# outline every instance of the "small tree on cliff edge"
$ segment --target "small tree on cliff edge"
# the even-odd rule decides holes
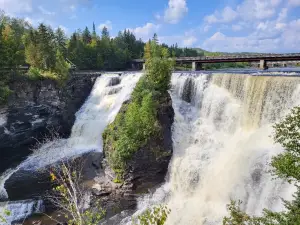
[[[241,201],[237,203],[233,201],[228,206],[228,211],[230,212],[230,216],[224,218],[223,225],[300,225],[300,186],[298,185],[300,181],[300,107],[295,107],[281,122],[274,125],[275,132],[274,133],[274,138],[275,142],[280,144],[285,148],[284,152],[272,158],[271,164],[273,168],[273,174],[278,177],[282,178],[295,185],[297,189],[296,193],[293,196],[294,200],[290,202],[283,200],[286,209],[282,212],[274,212],[265,209],[262,217],[251,217],[242,211],[240,208]]]
[[[61,213],[65,215],[65,217],[70,225],[94,225],[98,224],[105,214],[105,211],[101,207],[99,202],[94,202],[93,207],[90,207],[89,197],[90,194],[83,182],[82,177],[82,173],[83,163],[76,161],[70,162],[64,162],[59,166],[51,168],[50,176],[53,183],[55,187],[51,193],[48,198],[56,207],[62,210]]]
[[[145,52],[144,57],[146,61],[146,74],[148,81],[149,81],[154,84],[153,85],[157,91],[164,92],[168,90],[169,88],[171,76],[171,72],[174,66],[175,61],[171,59],[169,53],[168,49],[163,47],[163,46],[158,44],[157,37],[156,35],[155,38],[147,43],[145,46],[144,50]]]

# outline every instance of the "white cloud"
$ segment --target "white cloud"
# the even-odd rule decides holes
[[[281,3],[281,0],[245,0],[243,3],[236,7],[239,14],[242,18],[246,20],[250,20],[257,19],[257,20],[269,18],[275,15],[277,6]]]
[[[223,9],[219,11],[217,10],[212,14],[205,17],[204,20],[207,24],[220,23],[229,23],[239,18],[245,21],[253,21],[267,19],[272,17],[275,15],[277,7],[279,6],[282,0],[245,0],[234,9],[228,6],[224,7]],[[279,15],[279,20],[284,20],[287,15],[287,8],[283,8]],[[239,29],[241,28],[236,26],[232,29]],[[292,0],[295,1],[297,0]]]
[[[141,27],[137,27],[133,29],[131,28],[128,29],[135,34],[138,38],[140,38],[145,41],[149,40],[149,38],[152,38],[154,34],[155,33],[159,30],[160,26],[158,23],[158,25],[151,23],[146,23],[145,25]]]
[[[161,19],[161,15],[158,13],[157,13],[154,15],[155,19],[160,20]]]
[[[205,25],[203,28],[203,32],[207,32],[211,27],[211,25]]]
[[[174,24],[178,23],[184,16],[188,11],[188,6],[187,8],[186,0],[169,0],[168,7],[165,11],[164,17],[165,21],[169,23]]]
[[[69,31],[70,30],[66,27],[62,25],[59,25],[58,27],[63,30],[66,35]]]
[[[276,23],[275,28],[275,29],[280,30],[284,29],[286,26],[286,24],[284,23]]]
[[[243,29],[243,27],[241,25],[237,24],[233,24],[232,26],[232,30],[235,31],[239,31]]]
[[[289,0],[288,3],[290,6],[296,6],[294,7],[300,6],[300,0]]]
[[[277,39],[265,39],[261,40],[257,39],[253,39],[250,37],[232,37],[224,35],[223,33],[217,32],[211,37],[204,41],[203,45],[202,47],[211,51],[216,51],[237,52],[246,51],[265,52],[277,50],[279,40]]]
[[[159,37],[159,39],[160,43],[164,43],[170,45],[172,45],[176,43],[181,47],[191,47],[195,45],[195,44],[198,40],[196,36],[196,33],[197,29],[190,29],[183,34],[185,35],[177,35],[165,36]]]
[[[288,9],[286,8],[282,8],[278,16],[277,21],[284,21],[287,17],[288,13]]]
[[[27,13],[32,11],[32,0],[0,0],[0,9],[4,10],[7,14],[13,15],[21,13]]]
[[[46,10],[43,6],[39,6],[38,8],[41,12],[42,14],[46,15],[51,16],[55,15],[55,12],[53,12]]]
[[[214,14],[209,15],[204,18],[205,21],[210,24],[217,23],[226,23],[234,21],[238,16],[238,13],[230,7],[226,6],[221,12],[217,11],[214,12]]]
[[[104,21],[106,22],[101,24],[97,27],[101,30],[105,27],[109,30],[112,30],[112,22],[110,20],[106,20],[108,21]]]
[[[189,36],[191,37],[185,37],[187,38],[183,39],[183,45],[186,47],[191,47],[192,46],[196,43],[198,39],[194,36]]]
[[[269,26],[268,27],[268,22],[260,22],[257,27],[257,30],[261,30],[265,31]]]
[[[300,19],[296,19],[287,23],[282,23],[275,21],[267,21],[258,23],[256,29],[251,33],[245,36],[229,36],[224,34],[220,32],[216,32],[215,34],[208,38],[204,41],[201,47],[208,50],[213,51],[226,51],[231,52],[240,51],[263,52],[299,52],[300,40],[299,38],[300,34]]]
[[[76,5],[73,4],[69,6],[69,8],[73,13],[76,9]]]

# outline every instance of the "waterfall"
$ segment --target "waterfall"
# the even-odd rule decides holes
[[[16,168],[7,170],[5,173],[0,176],[0,198],[4,199],[9,198],[4,187],[5,182],[12,174],[21,169],[24,170],[37,171],[40,169],[64,159],[75,157],[91,151],[102,151],[102,133],[108,124],[113,121],[120,109],[124,101],[128,100],[137,82],[143,74],[141,73],[126,73],[121,76],[117,74],[104,74],[100,77],[98,77],[95,83],[90,95],[82,107],[76,114],[76,120],[73,126],[70,138],[66,139],[59,139],[47,142],[36,150],[23,162]],[[18,207],[24,211],[28,211],[28,214],[12,210],[12,218],[23,215],[27,216],[36,211],[29,209],[35,205],[34,201],[27,201],[23,203],[21,202],[9,202],[5,205],[0,205],[0,211],[5,206],[10,210]]]
[[[92,151],[102,151],[102,133],[108,124],[114,120],[124,101],[129,99],[132,91],[136,84],[142,74],[140,73],[134,73],[130,74],[125,74],[122,76],[115,74],[104,74],[96,80],[96,81],[90,95],[82,107],[76,114],[76,120],[73,126],[70,138],[66,139],[61,139],[52,141],[45,144],[34,152],[31,156],[20,165],[20,168],[29,170],[42,168],[63,159],[68,158]]]
[[[279,179],[274,180],[268,172],[270,168],[269,163],[272,157],[283,151],[282,147],[274,143],[271,136],[273,131],[272,125],[289,112],[290,108],[300,104],[300,77],[266,76],[255,76],[248,74],[191,74],[173,73],[171,93],[175,114],[175,120],[173,130],[173,139],[174,151],[166,182],[152,194],[145,196],[139,200],[138,211],[134,216],[140,213],[149,206],[164,203],[171,209],[167,224],[173,225],[182,224],[205,225],[216,225],[222,223],[222,218],[227,215],[226,206],[232,200],[242,200],[242,209],[252,215],[260,215],[264,208],[278,211],[284,209],[280,197],[290,200],[295,188]],[[122,222],[128,223],[128,218]]]

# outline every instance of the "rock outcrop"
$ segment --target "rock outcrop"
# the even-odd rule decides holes
[[[50,134],[50,130],[55,130],[61,137],[69,137],[72,126],[75,120],[75,114],[89,95],[95,81],[97,75],[82,76],[77,75],[70,78],[64,87],[59,87],[55,81],[51,80],[41,80],[33,81],[22,77],[14,80],[10,85],[11,90],[13,90],[13,94],[9,98],[7,106],[2,114],[6,114],[6,122],[0,125],[0,174],[8,168],[16,166],[27,156],[31,153],[30,149],[38,142]]]
[[[103,160],[103,165],[105,176],[98,180],[100,189],[94,193],[100,196],[102,195],[109,196],[105,199],[116,199],[121,198],[134,202],[137,196],[144,193],[147,193],[149,189],[153,188],[160,184],[164,181],[172,154],[173,151],[171,130],[174,119],[174,112],[170,95],[168,93],[159,104],[157,115],[157,119],[160,125],[161,130],[156,131],[161,134],[149,139],[146,144],[140,147],[133,155],[132,159],[128,162],[124,173],[122,182],[119,185],[114,183],[118,176],[110,167],[106,159]],[[110,150],[110,146],[104,144],[104,155]],[[122,110],[118,113],[123,113]]]

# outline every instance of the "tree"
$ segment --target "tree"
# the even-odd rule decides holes
[[[47,198],[57,207],[62,210],[62,212],[68,220],[68,224],[73,225],[97,225],[104,216],[105,212],[101,207],[99,202],[94,202],[94,207],[90,208],[90,204],[88,201],[90,193],[87,190],[87,188],[84,184],[82,178],[82,171],[83,163],[77,160],[69,162],[64,162],[58,167],[52,167],[50,174],[51,181],[53,182],[54,186],[52,193]]]
[[[55,37],[56,43],[57,44],[56,49],[60,51],[62,53],[63,57],[66,57],[67,53],[67,49],[66,45],[67,39],[63,30],[59,27],[59,29],[58,27],[55,33]]]
[[[110,38],[109,33],[107,27],[103,27],[101,34],[101,38],[104,39],[109,39]]]
[[[89,27],[86,27],[82,34],[82,39],[84,44],[89,44],[91,42],[92,38],[92,37],[88,28]]]
[[[93,24],[93,31],[92,35],[94,39],[96,38],[97,34],[96,33],[96,29],[94,21]]]

